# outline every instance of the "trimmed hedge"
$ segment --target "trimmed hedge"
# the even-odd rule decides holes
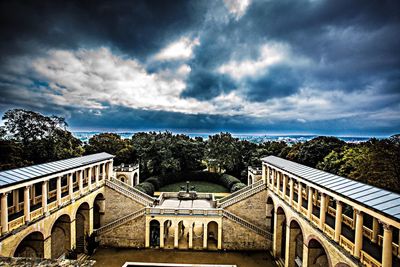
[[[233,176],[227,174],[223,174],[213,173],[201,171],[191,171],[187,172],[171,173],[161,176],[153,176],[147,179],[143,182],[134,187],[137,189],[150,195],[153,195],[155,191],[164,186],[170,184],[186,181],[201,181],[213,183],[221,185],[228,189],[231,193],[232,192],[236,191],[246,186],[245,184],[241,183],[239,179]]]

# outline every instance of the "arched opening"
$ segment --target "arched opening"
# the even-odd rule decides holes
[[[249,175],[248,178],[248,185],[249,185],[253,184],[253,180],[252,175]]]
[[[212,221],[208,223],[207,230],[207,248],[210,249],[215,249],[215,251],[218,247],[217,248],[218,242],[218,224],[214,221]]]
[[[69,216],[65,214],[59,217],[54,224],[51,231],[51,257],[54,259],[58,258],[62,255],[68,251],[68,249],[71,249],[71,220]]]
[[[119,178],[117,179],[124,183],[127,183],[128,181],[128,180],[125,175],[120,175],[116,178]]]
[[[151,220],[150,223],[150,236],[149,238],[150,242],[150,246],[155,247],[159,247],[160,245],[160,224],[158,220]]]
[[[167,248],[173,248],[174,244],[174,230],[172,226],[172,221],[170,220],[166,220],[164,223],[164,247]]]
[[[103,195],[101,193],[97,195],[94,201],[93,210],[93,228],[96,229],[97,229],[104,225],[105,204],[105,199]]]
[[[16,249],[14,253],[14,257],[20,257],[39,258],[43,258],[44,256],[44,237],[42,233],[40,232],[33,232],[24,238],[20,243]]]
[[[201,222],[193,222],[193,248],[197,249],[201,249],[203,245],[203,237],[204,235],[203,230],[203,226]]]
[[[287,266],[291,267],[298,266],[302,266],[303,258],[303,235],[302,230],[300,226],[297,221],[293,220],[291,220],[288,231],[289,230],[287,238],[288,239],[287,246],[286,259],[288,262]]]
[[[273,201],[271,197],[268,197],[266,204],[266,225],[268,230],[271,231],[273,228],[274,230],[274,205]]]
[[[136,186],[139,182],[138,179],[138,174],[139,173],[135,172],[133,178],[133,182],[132,186]]]
[[[285,259],[286,247],[286,216],[284,210],[280,207],[278,207],[274,218],[274,256],[278,259],[280,259],[283,263]]]
[[[188,241],[186,237],[187,237],[186,232],[187,234],[188,227],[185,226],[184,221],[180,221],[178,224],[177,232],[178,236],[177,235],[178,241],[177,247],[182,249],[186,249]]]
[[[319,241],[315,239],[311,239],[309,242],[308,247],[308,266],[313,267],[317,267],[322,266],[327,267],[325,266],[330,266],[328,260],[327,254],[325,250]]]
[[[86,239],[85,241],[86,234],[89,234],[89,207],[88,203],[85,202],[80,205],[77,211],[76,216],[75,222],[76,224],[76,249],[78,253],[84,253],[85,251]]]

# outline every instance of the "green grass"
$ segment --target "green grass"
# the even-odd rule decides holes
[[[208,182],[200,181],[190,181],[190,186],[195,186],[195,190],[198,192],[211,193],[229,193],[228,189],[221,185],[216,184]],[[177,182],[179,183],[170,184],[162,187],[157,191],[164,192],[176,192],[180,191],[180,186],[186,186],[186,182]]]

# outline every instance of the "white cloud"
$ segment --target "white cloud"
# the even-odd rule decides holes
[[[234,15],[236,19],[237,20],[241,18],[245,13],[251,1],[249,0],[224,0],[225,5],[230,13]]]
[[[259,57],[255,59],[239,61],[235,60],[230,61],[218,67],[217,71],[222,74],[226,74],[230,75],[233,79],[239,80],[245,77],[249,77],[261,75],[265,75],[269,67],[279,64],[283,63],[287,65],[292,65],[309,64],[307,59],[297,57],[292,54],[288,45],[281,43],[269,42],[260,47]]]
[[[186,37],[183,37],[177,41],[172,43],[166,47],[164,48],[158,53],[154,56],[154,59],[157,60],[161,61],[168,60],[173,60],[190,59],[193,55],[193,51],[194,47],[200,44],[198,37],[192,40]]]

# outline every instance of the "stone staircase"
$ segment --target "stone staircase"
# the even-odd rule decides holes
[[[147,208],[143,208],[141,209],[136,211],[123,217],[118,219],[103,226],[99,228],[94,230],[94,233],[98,235],[102,234],[111,230],[131,220],[133,220],[145,214],[145,209]]]
[[[218,200],[217,205],[220,208],[225,208],[238,202],[265,189],[267,187],[266,186],[263,180],[261,180],[253,184],[247,186],[225,197]]]
[[[235,222],[248,229],[260,235],[265,236],[268,240],[272,240],[273,235],[272,234],[272,233],[257,226],[252,223],[247,221],[232,213],[226,210],[223,211],[223,216],[228,219]]]
[[[107,186],[130,198],[144,205],[145,206],[152,205],[154,202],[155,198],[152,197],[139,190],[138,190],[133,187],[114,178],[110,178],[105,180],[106,186]]]

